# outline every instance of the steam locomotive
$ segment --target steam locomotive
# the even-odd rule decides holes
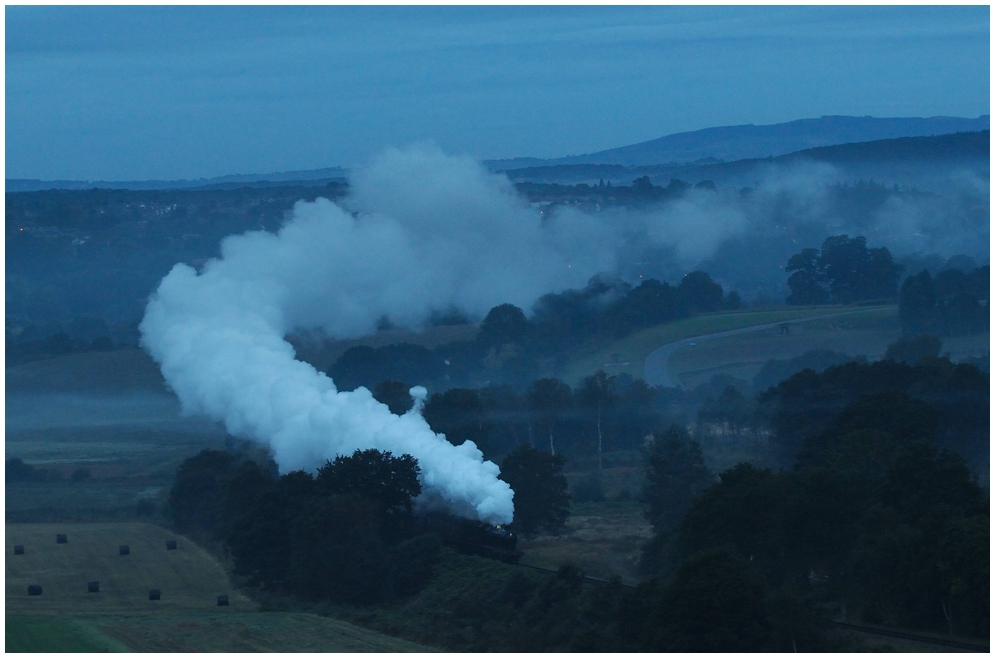
[[[437,533],[444,542],[462,553],[481,556],[515,564],[524,553],[516,548],[517,538],[514,534],[499,526],[494,526],[487,523],[458,517],[442,512],[429,512],[422,518],[425,530]]]

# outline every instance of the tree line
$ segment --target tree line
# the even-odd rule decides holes
[[[561,367],[569,350],[585,342],[613,340],[643,328],[701,313],[740,308],[742,304],[736,291],[726,293],[705,271],[688,272],[676,286],[653,279],[645,280],[635,287],[616,277],[602,275],[594,276],[584,288],[544,295],[534,304],[532,318],[527,318],[523,310],[511,304],[502,304],[491,309],[483,320],[474,340],[450,343],[432,349],[405,343],[381,347],[355,346],[343,353],[327,371],[341,389],[351,390],[358,386],[372,388],[384,380],[410,381],[438,389],[460,386],[480,386],[483,382],[504,383],[522,391],[534,380],[537,372],[552,375]]]

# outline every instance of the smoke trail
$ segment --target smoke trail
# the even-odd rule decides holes
[[[297,326],[320,326],[339,339],[369,333],[384,313],[403,326],[417,328],[433,310],[455,305],[479,314],[507,300],[525,306],[545,292],[582,284],[593,272],[614,268],[609,240],[596,249],[575,237],[577,228],[588,239],[594,228],[546,222],[520,201],[506,179],[488,174],[470,160],[444,157],[437,149],[425,148],[387,152],[356,179],[349,212],[325,199],[296,204],[292,219],[276,234],[256,231],[224,239],[220,258],[208,262],[200,273],[181,263],[173,267],[150,300],[140,327],[143,345],[155,359],[187,414],[203,414],[224,422],[230,433],[269,445],[281,470],[314,469],[337,455],[368,448],[411,454],[420,461],[424,493],[418,503],[493,522],[509,523],[513,515],[512,491],[471,441],[456,447],[432,431],[420,414],[420,404],[403,416],[393,415],[364,388],[340,393],[331,379],[295,357],[283,335]],[[416,386],[411,394],[422,399],[426,390]]]

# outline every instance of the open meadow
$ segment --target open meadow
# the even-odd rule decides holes
[[[6,524],[6,650],[11,651],[182,651],[186,652],[233,651],[427,651],[425,647],[399,640],[337,620],[304,613],[260,612],[253,601],[234,589],[219,561],[188,539],[147,523],[112,523],[64,524]],[[41,596],[28,596],[30,584],[42,585]],[[149,589],[160,589],[160,601],[149,600]],[[87,582],[98,581],[99,592],[87,592]],[[228,595],[228,607],[217,606],[218,595]],[[67,544],[56,543],[57,533],[67,534]],[[177,539],[176,550],[166,550],[168,539]],[[24,545],[24,555],[14,555],[14,545]],[[119,555],[121,544],[129,545],[129,555]]]
[[[591,346],[577,350],[564,370],[562,379],[575,387],[584,377],[601,368],[611,375],[625,373],[635,378],[645,378],[644,366],[647,355],[662,346],[682,340],[715,333],[775,323],[788,323],[795,328],[809,323],[798,323],[808,318],[826,315],[851,315],[856,310],[852,307],[831,306],[827,307],[783,307],[772,309],[746,309],[738,311],[703,314],[650,327],[610,343]],[[748,367],[757,369],[769,358],[787,358],[819,346],[808,332],[798,332],[799,339],[790,342],[774,340],[758,343],[756,347],[767,346],[762,357],[754,357],[749,354],[729,354],[730,362],[705,362],[704,368],[728,367],[734,369],[741,366],[745,358]],[[876,336],[887,344],[898,336],[897,306],[869,307],[865,310],[872,315],[895,316],[895,326],[875,329]],[[678,375],[686,370],[700,370],[698,362],[692,358],[678,367]],[[777,338],[789,338],[774,329],[756,333]],[[743,334],[743,339],[749,344],[753,341],[755,334]],[[840,336],[838,343],[845,344],[851,336]]]

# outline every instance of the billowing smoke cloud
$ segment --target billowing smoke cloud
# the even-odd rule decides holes
[[[395,417],[364,388],[342,393],[328,377],[297,359],[284,335],[297,328],[319,328],[338,339],[370,334],[384,314],[396,324],[417,330],[433,312],[456,307],[480,317],[496,304],[513,303],[527,310],[542,294],[583,286],[594,273],[617,272],[634,283],[640,275],[673,281],[694,268],[705,269],[728,287],[738,288],[746,299],[784,289],[783,265],[791,254],[837,233],[865,234],[872,246],[889,246],[888,236],[906,236],[900,247],[911,248],[935,237],[953,211],[931,197],[898,196],[862,216],[834,200],[832,189],[841,174],[828,165],[810,163],[756,171],[749,191],[728,183],[716,189],[695,189],[654,208],[588,212],[567,206],[542,216],[518,196],[506,177],[490,174],[471,159],[445,156],[434,146],[388,151],[352,178],[350,196],[340,206],[324,199],[297,203],[289,220],[278,233],[252,232],[224,239],[220,258],[208,262],[200,273],[183,264],[175,265],[152,298],[141,326],[143,344],[159,364],[186,412],[224,421],[230,433],[269,445],[281,470],[314,469],[334,456],[369,447],[414,455],[421,463],[424,491],[419,503],[494,522],[508,522],[513,515],[512,492],[471,441],[456,447],[430,430],[416,406],[410,413]],[[979,183],[970,203],[987,205],[987,188]],[[969,219],[961,232],[978,236],[977,219]]]
[[[338,391],[330,378],[296,358],[284,334],[297,326],[320,326],[337,338],[371,333],[378,318],[387,313],[395,323],[417,329],[432,310],[455,306],[481,314],[498,303],[513,302],[526,307],[544,292],[582,285],[592,273],[615,268],[610,240],[588,243],[596,224],[563,226],[559,219],[544,221],[518,198],[506,179],[488,174],[472,161],[444,156],[436,149],[425,147],[405,151],[388,151],[356,178],[348,210],[323,199],[295,205],[292,219],[276,234],[259,231],[224,239],[220,258],[208,262],[200,273],[181,263],[172,268],[151,299],[140,327],[143,345],[157,361],[187,414],[203,414],[224,422],[230,433],[268,445],[282,471],[313,469],[337,455],[368,448],[411,454],[420,461],[424,491],[420,505],[444,506],[456,512],[494,522],[510,522],[513,514],[512,491],[471,441],[456,447],[432,431],[419,413],[420,405],[401,417],[393,415],[364,388],[349,392]],[[413,395],[423,398],[425,390],[415,387]]]

